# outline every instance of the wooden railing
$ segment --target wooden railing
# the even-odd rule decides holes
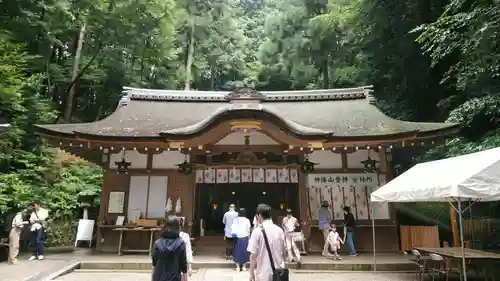
[[[439,238],[439,232],[437,226],[400,226],[400,231],[401,251],[407,251],[415,247],[425,247],[436,248],[440,247]]]

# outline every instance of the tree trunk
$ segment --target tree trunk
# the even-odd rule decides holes
[[[189,43],[189,47],[188,56],[186,64],[186,69],[185,86],[184,90],[190,90],[191,83],[192,79],[192,66],[194,58],[194,50],[195,38],[194,34],[195,30],[195,20],[196,22],[195,18],[191,24],[190,36]]]
[[[330,56],[327,56],[323,61],[322,71],[323,77],[323,89],[328,89],[329,87],[329,72],[328,61],[329,63],[328,57]]]
[[[87,26],[85,19],[80,28],[76,49],[73,62],[72,75],[72,84],[69,90],[66,100],[65,108],[63,118],[63,123],[69,123],[71,118],[73,106],[73,102],[75,94],[75,87],[76,83],[73,82],[78,78],[79,72],[79,68],[84,39]]]
[[[98,122],[102,113],[103,108],[102,101],[98,108],[94,121],[96,122],[97,120]]]

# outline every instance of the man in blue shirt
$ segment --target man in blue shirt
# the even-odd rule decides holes
[[[223,219],[224,228],[225,236],[224,238],[226,242],[226,259],[230,260],[231,258],[232,260],[232,254],[234,246],[235,239],[233,236],[232,231],[232,227],[233,221],[238,217],[238,213],[235,210],[235,205],[231,204],[228,211],[224,214]]]

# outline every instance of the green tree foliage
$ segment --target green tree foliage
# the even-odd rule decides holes
[[[437,159],[492,147],[500,145],[498,78],[500,60],[498,35],[500,14],[497,1],[449,0],[444,1],[306,0],[152,0],[148,1],[114,0],[97,1],[37,0],[2,1],[0,28],[0,123],[9,122],[13,128],[0,136],[0,211],[5,211],[16,201],[24,203],[39,193],[55,212],[55,219],[69,226],[74,223],[77,210],[76,195],[85,192],[98,193],[101,175],[100,168],[88,163],[75,160],[60,161],[60,153],[47,148],[34,134],[33,124],[57,122],[90,122],[104,118],[115,110],[123,86],[174,89],[223,90],[247,85],[264,90],[310,89],[344,87],[373,84],[379,104],[386,113],[397,118],[413,121],[445,121],[462,123],[465,130],[445,144],[419,156],[419,160]]]

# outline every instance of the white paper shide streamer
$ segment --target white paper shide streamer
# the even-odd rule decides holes
[[[176,202],[175,211],[176,214],[180,214],[181,212],[181,201],[180,197],[179,197]]]
[[[165,210],[167,213],[172,211],[172,202],[171,198],[168,198]]]

